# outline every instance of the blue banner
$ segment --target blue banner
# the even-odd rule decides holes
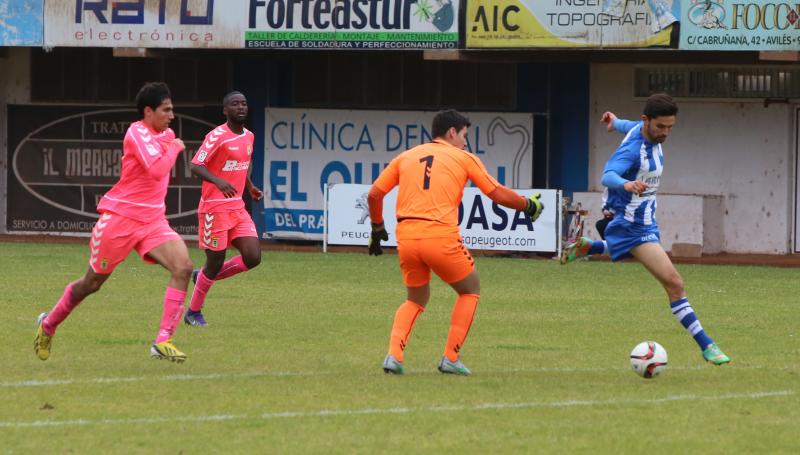
[[[43,42],[43,0],[7,0],[0,2],[0,46],[41,46]]]

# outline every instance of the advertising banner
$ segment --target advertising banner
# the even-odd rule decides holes
[[[394,157],[403,151],[431,140],[430,127],[435,112],[266,108],[264,129],[265,155],[264,178],[266,194],[264,200],[266,237],[321,240],[324,226],[324,189],[328,183],[348,183],[371,184]],[[519,113],[467,113],[472,123],[468,136],[468,148],[482,160],[490,173],[502,183],[514,187],[530,187],[532,182],[533,130],[533,114]]]
[[[444,49],[457,47],[459,34],[458,19],[459,0],[136,0],[121,1],[47,0],[45,7],[45,41],[48,46],[178,48],[332,48],[359,49]]]
[[[748,1],[714,0],[682,0],[683,17],[681,21],[680,48],[690,50],[708,50],[713,51],[724,50],[747,51],[800,51],[800,2],[752,0]]]
[[[123,138],[129,124],[138,119],[137,111],[128,107],[47,106],[8,105],[8,177],[7,228],[8,232],[43,233],[90,233],[98,216],[96,206],[103,194],[120,178]],[[189,166],[192,157],[208,131],[216,125],[201,119],[219,117],[217,110],[210,112],[201,108],[177,108],[176,118],[171,125],[177,136],[183,139],[187,148],[178,158],[172,172],[166,203],[168,221],[179,234],[195,236],[197,232],[197,208],[200,196],[200,180],[191,174]]]
[[[553,0],[549,1],[533,0],[468,0],[467,5],[465,31],[467,48],[583,47],[633,47],[666,46],[670,44],[671,24],[679,19],[680,0]]]
[[[41,46],[43,42],[43,8],[44,0],[16,0],[0,2],[0,46]]]
[[[539,192],[545,208],[537,221],[533,222],[523,213],[497,205],[475,187],[465,188],[459,211],[459,224],[464,244],[471,249],[480,250],[557,252],[560,195],[557,190],[520,189],[515,191],[526,196]],[[371,228],[366,198],[370,185],[338,184],[330,187],[328,194],[328,225],[327,240],[328,244],[367,246]],[[395,228],[396,224],[396,204],[397,188],[388,194],[384,200],[384,222],[390,239],[382,245],[396,246]]]

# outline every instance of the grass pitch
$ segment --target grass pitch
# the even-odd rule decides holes
[[[433,281],[432,300],[418,321],[406,352],[406,376],[386,376],[381,369],[394,311],[405,297],[396,255],[296,253],[266,252],[261,267],[219,283],[211,290],[204,313],[210,325],[201,329],[181,325],[174,341],[189,357],[183,365],[150,359],[147,351],[158,327],[167,272],[157,266],[146,266],[133,256],[121,265],[99,293],[88,298],[58,330],[49,361],[38,361],[32,349],[37,314],[50,309],[67,283],[86,270],[87,246],[0,243],[3,278],[0,282],[0,453],[13,453],[473,453],[797,453],[800,400],[798,270],[761,267],[679,266],[691,301],[707,331],[734,360],[720,368],[705,364],[694,342],[670,313],[664,292],[638,263],[584,262],[562,267],[554,261],[478,257],[483,297],[461,358],[474,372],[469,378],[440,375],[436,370],[446,337],[454,293],[439,281]],[[627,354],[640,340],[658,340],[669,352],[669,368],[656,380],[644,380],[631,372]],[[203,263],[199,251],[191,251],[196,265]]]

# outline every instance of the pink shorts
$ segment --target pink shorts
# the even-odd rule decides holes
[[[259,237],[250,214],[244,209],[236,211],[227,211],[203,213],[198,213],[199,225],[199,239],[198,243],[200,249],[208,249],[214,251],[223,251],[228,248],[233,240],[242,237]]]
[[[90,242],[90,259],[89,264],[93,271],[100,274],[109,274],[124,260],[134,248],[146,263],[156,263],[146,254],[169,240],[181,240],[180,236],[171,228],[165,218],[145,223],[113,213],[107,212],[101,215],[94,227]]]

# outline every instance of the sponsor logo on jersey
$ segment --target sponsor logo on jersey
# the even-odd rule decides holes
[[[150,144],[146,144],[146,148],[148,152],[151,156],[155,156],[159,154],[160,152],[157,148]]]
[[[247,170],[249,167],[250,161],[241,162],[234,160],[227,160],[223,166],[222,171],[236,171]]]

